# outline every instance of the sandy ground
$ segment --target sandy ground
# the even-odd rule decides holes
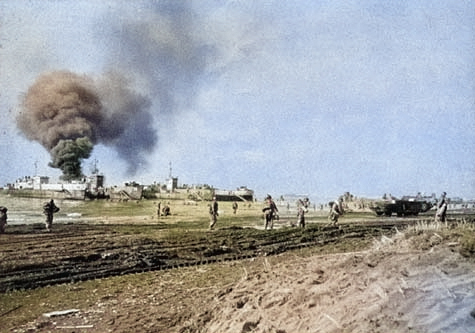
[[[428,232],[409,238],[400,232],[391,239],[386,237],[376,240],[368,251],[306,257],[282,255],[287,260],[276,260],[273,256],[239,262],[241,278],[234,283],[217,289],[212,287],[189,289],[183,287],[178,276],[192,270],[193,274],[213,270],[212,265],[183,270],[180,274],[173,270],[160,275],[160,281],[152,281],[149,286],[125,286],[118,291],[72,314],[48,318],[44,316],[13,331],[14,332],[274,332],[278,333],[303,332],[475,332],[475,259],[460,256],[457,239],[440,236],[437,232]],[[259,268],[246,269],[246,263],[260,261]],[[221,265],[237,265],[235,262]]]
[[[211,312],[214,318],[207,324],[206,331],[213,332],[405,332],[475,332],[475,318],[470,314],[475,308],[475,263],[462,258],[447,245],[433,247],[429,250],[417,250],[401,235],[392,239],[384,238],[369,251],[365,252],[313,257],[290,262],[273,267],[269,267],[260,274],[243,279],[226,294],[218,298]],[[433,234],[434,242],[440,241]]]

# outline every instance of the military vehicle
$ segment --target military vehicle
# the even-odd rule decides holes
[[[229,191],[227,190],[223,190],[215,189],[214,192],[214,197],[215,195],[217,201],[251,201],[251,203],[254,199],[254,191],[250,189],[249,190],[246,186],[242,186],[234,190]]]
[[[430,210],[433,206],[431,202],[423,200],[412,200],[395,199],[391,200],[385,200],[373,202],[369,209],[373,210],[378,216],[384,215],[387,216],[391,216],[395,213],[398,217],[409,216],[416,216],[420,213],[426,212]]]

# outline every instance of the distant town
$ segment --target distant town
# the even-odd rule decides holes
[[[5,185],[0,190],[13,196],[24,197],[47,198],[82,200],[104,199],[121,201],[162,198],[179,198],[190,204],[200,201],[208,201],[215,197],[219,201],[230,201],[251,202],[258,201],[253,190],[245,186],[240,186],[234,189],[219,189],[207,184],[179,185],[177,177],[173,177],[170,169],[170,176],[164,181],[146,185],[133,181],[127,182],[122,185],[105,186],[105,176],[96,171],[89,176],[85,176],[79,180],[52,182],[48,176],[25,176]],[[372,209],[377,201],[389,202],[398,200],[407,201],[426,202],[430,205],[429,209],[437,203],[437,197],[435,193],[429,196],[418,193],[412,196],[408,194],[397,199],[390,194],[384,194],[379,198],[360,198],[346,191],[341,196],[344,203],[348,209],[357,210]],[[452,211],[461,211],[475,209],[475,200],[467,200],[457,197],[452,197],[448,199],[448,209]],[[275,201],[279,206],[292,205],[307,195],[286,194],[276,196]],[[313,209],[324,209],[329,203],[312,203]]]

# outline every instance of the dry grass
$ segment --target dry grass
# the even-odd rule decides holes
[[[199,266],[114,277],[70,284],[50,286],[33,290],[21,290],[0,294],[0,332],[7,331],[31,321],[50,311],[78,308],[86,309],[105,301],[113,295],[117,298],[133,296],[140,298],[158,294],[165,300],[189,306],[190,312],[198,312],[204,301],[208,300],[216,293],[261,270],[271,270],[274,265],[301,257],[335,253],[360,251],[371,247],[371,241],[367,239],[350,238],[337,243],[291,251],[281,255]],[[172,215],[167,217],[158,217],[156,211],[158,200],[145,200],[137,202],[109,202],[105,201],[79,202],[69,206],[63,205],[61,214],[80,213],[85,222],[108,223],[119,221],[128,221],[121,227],[120,232],[126,234],[144,233],[144,228],[134,228],[134,223],[152,225],[147,230],[147,237],[156,237],[180,239],[186,234],[186,240],[193,236],[195,230],[208,228],[208,214],[207,203],[203,202],[193,205],[185,205],[182,200],[170,200]],[[442,241],[456,244],[463,255],[475,257],[475,247],[474,225],[472,220],[460,218],[451,222],[446,226],[436,225],[429,220],[419,222],[404,231],[406,237],[413,237],[419,248],[427,249]],[[218,220],[218,227],[245,226],[262,226],[261,213],[261,204],[255,203],[250,206],[241,205],[236,215],[232,214],[231,203],[220,203],[220,216]],[[311,212],[307,216],[307,220],[312,223],[327,223],[326,212]],[[373,215],[351,213],[341,219],[345,222],[376,219]],[[280,218],[287,223],[296,219],[293,213],[283,211]],[[166,229],[156,228],[161,225],[166,225]],[[162,207],[168,201],[162,200]],[[191,298],[185,296],[191,294],[195,297]]]

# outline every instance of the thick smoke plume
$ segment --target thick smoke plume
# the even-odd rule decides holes
[[[209,82],[217,75],[225,70],[228,63],[234,63],[243,56],[241,52],[252,55],[252,45],[246,42],[242,45],[241,40],[249,41],[254,39],[232,33],[237,29],[227,29],[220,26],[213,26],[212,21],[195,14],[193,2],[167,0],[147,3],[146,10],[128,16],[121,9],[100,23],[101,31],[107,42],[107,52],[101,57],[107,68],[115,69],[99,77],[82,76],[66,71],[59,71],[40,75],[24,97],[22,112],[17,119],[18,126],[28,138],[39,142],[50,152],[52,160],[50,165],[63,170],[63,178],[72,179],[81,177],[81,160],[89,157],[95,144],[103,144],[114,148],[120,157],[126,161],[129,174],[134,174],[138,168],[144,166],[158,139],[159,124],[154,125],[156,119],[160,119],[161,126],[177,121],[186,121],[186,112],[190,111],[203,83]],[[138,88],[153,99],[154,115],[150,111],[152,101],[131,89],[131,84],[124,76],[134,78]],[[252,30],[253,37],[256,32]]]
[[[63,170],[63,179],[68,180],[82,178],[81,161],[83,159],[89,158],[93,147],[93,145],[87,137],[83,137],[75,140],[60,140],[58,144],[51,150],[53,161],[48,164],[52,167]]]
[[[17,125],[28,139],[37,141],[49,151],[52,161],[49,165],[62,170],[63,174],[62,178],[68,180],[77,179],[82,176],[81,161],[89,157],[95,144],[100,143],[111,146],[117,150],[119,154],[128,164],[128,168],[131,173],[135,172],[138,166],[145,162],[144,154],[153,149],[157,139],[149,109],[151,104],[148,99],[133,92],[128,86],[128,80],[116,73],[109,73],[97,80],[66,71],[57,71],[40,75],[27,92],[22,103],[22,111],[17,118]]]

